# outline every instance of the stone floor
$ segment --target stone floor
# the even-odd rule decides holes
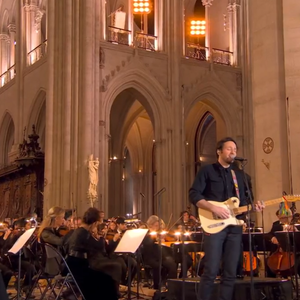
[[[143,284],[139,284],[139,297],[137,297],[137,287],[136,285],[132,287],[131,292],[132,290],[131,297],[132,300],[136,299],[151,300],[153,297],[155,290],[151,289],[147,287],[143,287]],[[9,299],[16,299],[17,294],[17,290],[16,289],[13,281],[12,281],[9,286],[7,291],[9,295]],[[122,296],[119,300],[124,300],[128,299],[127,292],[128,288],[124,286],[120,286],[120,293]],[[35,289],[34,293],[33,294],[36,300],[42,300],[41,297],[41,293],[39,289]],[[48,299],[50,300],[54,299],[54,297],[48,296],[48,293],[44,299]],[[24,300],[26,295],[22,294],[22,298],[20,299]],[[43,286],[41,289],[42,289],[43,292]]]

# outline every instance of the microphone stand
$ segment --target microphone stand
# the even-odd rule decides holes
[[[157,197],[157,213],[159,225],[158,232],[158,239],[160,252],[159,255],[159,287],[158,285],[159,291],[159,300],[161,300],[161,288],[162,280],[161,276],[162,266],[162,251],[161,232],[161,199],[162,195],[166,190],[166,188],[164,187],[156,193],[155,193],[153,197]]]
[[[244,169],[245,165],[245,161],[244,160],[241,164],[241,170],[243,174],[244,184],[245,185],[248,192],[248,196],[247,199],[248,203],[247,208],[247,219],[248,235],[249,247],[250,267],[250,298],[251,300],[255,300],[254,287],[254,281],[253,266],[252,264],[253,260],[252,241],[251,230],[250,228],[251,224],[250,219],[251,221],[251,216],[250,212],[249,205],[251,206],[251,210],[254,211],[254,204],[251,192],[249,187],[249,183]]]

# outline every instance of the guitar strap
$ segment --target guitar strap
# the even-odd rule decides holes
[[[240,199],[240,194],[238,184],[237,178],[234,170],[231,169],[231,172],[235,188],[237,197]]]

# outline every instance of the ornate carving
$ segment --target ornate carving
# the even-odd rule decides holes
[[[93,155],[90,155],[88,161],[89,182],[89,186],[87,194],[87,197],[90,203],[91,207],[94,207],[95,201],[96,201],[98,197],[97,192],[98,178],[99,160],[97,157],[94,161]]]
[[[26,126],[24,130],[24,135],[22,144],[19,145],[19,154],[18,159],[21,158],[42,158],[44,157],[44,153],[42,152],[38,142],[39,136],[36,132],[35,127],[35,125],[33,125],[32,128],[32,134],[28,135],[29,141],[28,143],[25,137]]]
[[[212,4],[213,0],[202,0],[202,5],[205,6],[209,7],[213,5]]]
[[[267,137],[267,139],[266,137],[262,144],[263,151],[267,154],[269,154],[273,151],[274,147],[274,142],[272,138],[271,137]]]
[[[7,26],[10,33],[12,32],[16,33],[16,25],[12,23]]]
[[[10,42],[10,38],[8,34],[1,33],[0,36],[0,41],[3,41],[9,44]]]
[[[39,9],[36,9],[35,14],[34,21],[34,25],[36,32],[39,32],[40,31],[41,23],[42,18],[44,14],[44,12]]]
[[[100,46],[99,53],[99,63],[100,69],[103,69],[105,66],[105,53],[103,48],[101,47]]]

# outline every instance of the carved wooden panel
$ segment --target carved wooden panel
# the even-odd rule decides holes
[[[14,218],[17,216],[22,217],[27,215],[32,212],[35,212],[38,207],[42,206],[41,203],[38,203],[36,187],[36,173],[31,173],[29,174],[25,174],[14,178],[10,178],[9,181],[4,181],[0,182],[0,219],[2,220],[5,218]]]

